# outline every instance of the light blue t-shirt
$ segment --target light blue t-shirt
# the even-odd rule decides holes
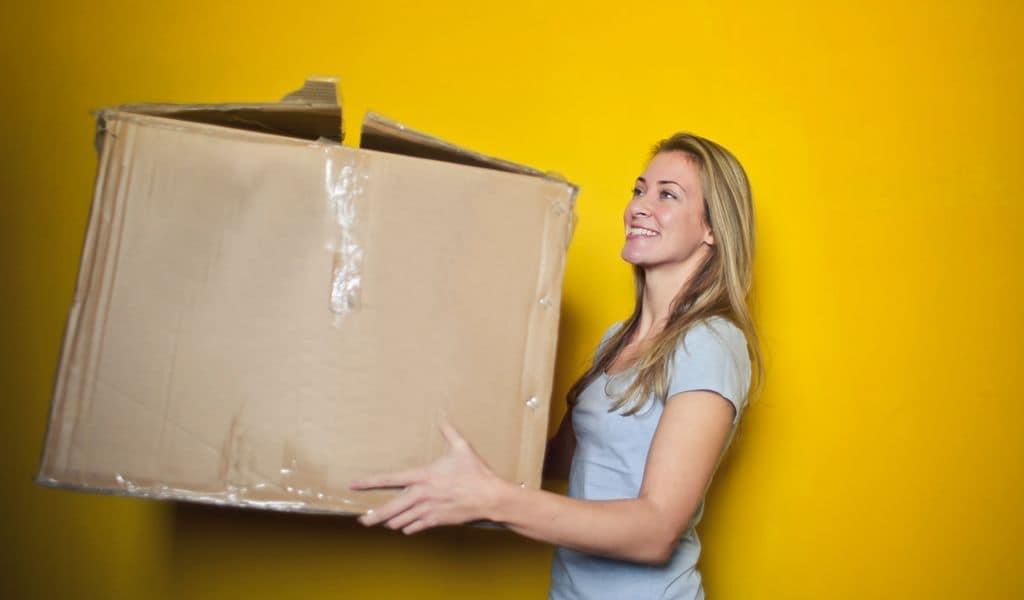
[[[635,373],[631,370],[610,376],[603,373],[582,391],[571,415],[577,443],[571,466],[568,493],[570,497],[588,500],[612,500],[638,497],[644,474],[647,455],[663,409],[662,402],[651,399],[636,415],[625,416],[618,412],[608,412],[612,399],[607,392],[622,391]],[[697,568],[701,545],[695,528],[704,513],[704,497],[668,562],[662,565],[652,565],[587,554],[563,547],[556,548],[551,574],[549,600],[702,600],[704,596],[700,573]],[[715,316],[696,323],[685,335],[685,347],[679,343],[672,361],[667,397],[688,390],[713,390],[735,406],[733,425],[715,469],[731,443],[746,403],[751,374],[746,339],[742,331],[726,318]],[[621,320],[609,327],[602,337],[600,349],[621,324]]]

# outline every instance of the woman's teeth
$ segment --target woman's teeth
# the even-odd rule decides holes
[[[633,236],[647,236],[652,237],[658,235],[658,233],[653,231],[637,227],[632,227],[628,229],[628,235]]]

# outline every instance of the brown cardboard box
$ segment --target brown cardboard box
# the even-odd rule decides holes
[[[553,175],[462,149],[370,113],[366,119],[362,150],[342,145],[341,115],[332,78],[312,80],[279,103],[216,105],[126,105],[97,112],[99,167],[77,286],[67,322],[38,483],[128,495],[309,512],[357,513],[391,498],[396,491],[350,491],[347,482],[362,475],[423,465],[440,456],[447,447],[438,425],[444,414],[501,477],[539,488],[546,437],[565,254],[573,231],[576,187]]]

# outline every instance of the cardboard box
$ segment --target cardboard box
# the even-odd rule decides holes
[[[97,112],[98,174],[76,290],[66,326],[38,483],[127,495],[308,512],[360,513],[389,499],[397,490],[351,491],[346,486],[356,476],[429,464],[447,449],[437,424],[444,413],[502,478],[538,488],[545,448],[565,256],[574,224],[575,186],[554,175],[463,149],[371,113],[366,116],[361,149],[341,145],[342,123],[333,78],[312,80],[277,104],[127,105]]]

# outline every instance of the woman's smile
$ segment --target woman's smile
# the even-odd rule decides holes
[[[631,226],[626,229],[626,239],[651,238],[656,237],[660,235],[659,232],[639,226]]]

